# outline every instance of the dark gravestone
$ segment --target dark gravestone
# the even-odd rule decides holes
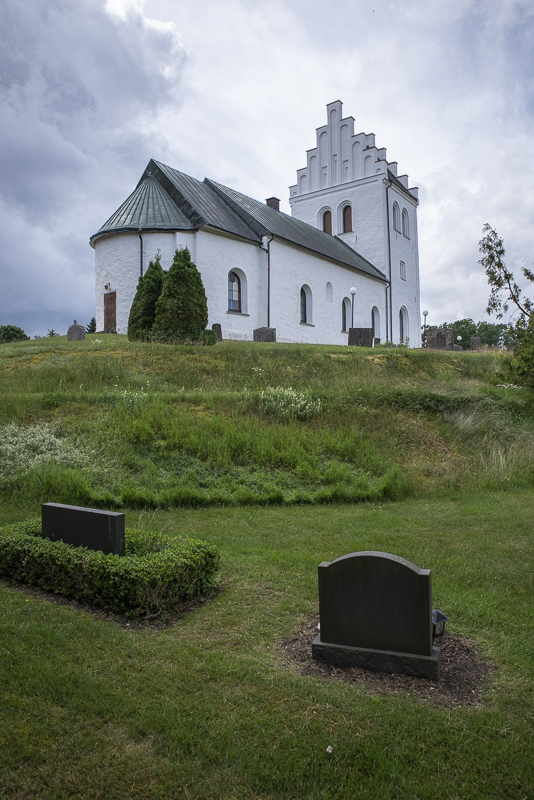
[[[342,666],[355,666],[389,672],[415,675],[439,680],[440,649],[433,646],[430,571],[422,569],[402,558],[382,552],[365,551],[344,556],[332,562],[322,562],[318,568],[319,589],[320,633],[313,642],[312,652],[315,659]]]
[[[217,340],[218,341],[222,341],[222,329],[221,324],[215,322],[212,326],[212,330],[214,330],[216,334]]]
[[[276,342],[276,329],[268,327],[261,327],[253,330],[253,342]]]
[[[107,554],[114,554],[123,556],[125,551],[125,513],[104,511],[80,507],[52,503],[42,504],[42,536],[53,541],[61,541],[76,546],[83,546],[93,550],[100,550]]]
[[[373,347],[373,335],[374,333],[372,328],[349,328],[348,335],[348,346],[354,346]]]
[[[455,330],[447,328],[448,329],[435,329],[426,331],[426,347],[429,349],[453,350],[454,343],[453,339]]]
[[[459,352],[463,352],[463,347],[460,345],[455,344],[453,347],[453,350]]]
[[[472,351],[476,351],[481,349],[481,346],[480,337],[476,336],[474,336],[470,338],[470,348]]]

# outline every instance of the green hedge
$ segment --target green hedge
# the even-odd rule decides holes
[[[37,586],[43,589],[130,616],[156,616],[175,607],[181,598],[188,598],[216,585],[219,554],[214,546],[199,540],[178,541],[167,535],[135,530],[125,530],[125,556],[121,557],[49,540],[41,537],[41,521],[37,519],[11,525],[0,529],[0,575],[7,576],[18,582]]]

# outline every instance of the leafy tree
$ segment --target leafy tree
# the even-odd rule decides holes
[[[20,327],[13,325],[2,325],[0,328],[0,343],[28,340],[30,338]]]
[[[185,248],[175,252],[173,263],[165,279],[162,293],[156,304],[155,334],[161,333],[164,338],[190,339],[194,341],[201,339],[208,320],[207,301],[201,276],[196,266],[191,260],[189,249]]]
[[[534,315],[532,315],[527,323],[523,322],[518,323],[515,330],[518,341],[516,348],[515,346],[512,362],[512,372],[516,381],[520,384],[534,390]]]
[[[137,289],[130,311],[128,326],[128,336],[130,340],[142,338],[143,334],[154,326],[156,311],[156,304],[162,292],[165,276],[160,263],[160,255],[158,250],[155,260],[150,262],[147,270],[144,276],[139,278]]]
[[[96,319],[94,316],[86,327],[86,332],[91,334],[92,333],[96,333]]]
[[[484,267],[491,291],[487,309],[487,314],[495,313],[498,320],[508,311],[510,301],[514,303],[521,313],[521,319],[529,320],[534,312],[534,303],[528,298],[522,296],[522,290],[517,284],[512,273],[507,268],[504,262],[505,251],[502,240],[487,222],[482,230],[485,235],[479,243],[479,251],[484,255],[478,262]],[[521,270],[527,280],[534,284],[534,272],[523,266]],[[506,296],[503,304],[501,292],[504,292]]]

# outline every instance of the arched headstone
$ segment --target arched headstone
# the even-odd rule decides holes
[[[430,570],[420,568],[403,558],[383,552],[363,551],[341,557],[332,562],[322,562],[318,568],[320,623],[320,632],[312,646],[313,656],[319,660],[346,666],[357,666],[384,671],[417,675],[435,679],[439,679],[440,649],[433,646]]]
[[[79,341],[85,339],[85,329],[83,325],[78,324],[76,320],[74,320],[74,324],[70,326],[67,332],[67,341]]]

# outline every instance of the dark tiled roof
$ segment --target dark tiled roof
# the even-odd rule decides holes
[[[263,235],[271,235],[385,282],[385,275],[340,239],[325,233],[310,225],[229,188],[207,179],[202,182],[159,162],[151,160],[133,193],[91,239],[91,244],[102,235],[129,230],[197,230],[202,226],[208,226],[260,244]]]
[[[154,177],[148,175],[138,185],[135,190],[120,207],[106,222],[91,239],[91,241],[105,234],[124,231],[151,230],[190,230],[194,228],[190,221],[180,210]]]
[[[221,202],[217,195],[211,190],[207,182],[197,180],[159,162],[151,161],[147,169],[151,168],[179,207],[197,227],[201,225],[208,225],[237,235],[258,242],[261,238],[233,212],[227,204]]]
[[[230,202],[234,211],[242,217],[248,224],[257,226],[260,235],[270,234],[312,251],[329,259],[341,263],[359,271],[380,279],[384,281],[386,276],[339,238],[329,235],[310,225],[274,209],[258,201],[241,194],[234,190],[206,179],[206,183],[214,189],[226,202]]]

